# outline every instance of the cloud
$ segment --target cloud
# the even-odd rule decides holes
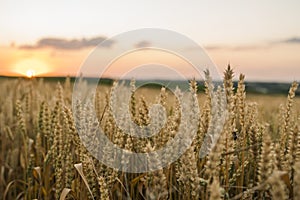
[[[261,45],[239,45],[235,46],[223,45],[205,46],[204,45],[204,49],[209,50],[222,50],[239,51],[245,51],[252,50],[265,49],[270,47],[270,45],[263,44]]]
[[[235,51],[244,51],[253,50],[266,49],[270,47],[271,46],[267,44],[263,44],[261,45],[243,45],[231,47],[232,50]]]
[[[300,44],[300,37],[292,37],[294,38],[289,38],[282,41],[281,42],[281,43],[296,44]]]
[[[67,40],[69,39],[55,38],[43,38],[37,41],[37,43],[33,45],[22,45],[18,48],[23,49],[32,49],[49,48],[60,49],[69,50],[73,50],[96,46],[102,42],[105,41],[102,45],[107,48],[111,47],[114,43],[114,41],[112,40],[105,40],[108,38],[104,37],[100,36],[101,37],[97,37],[88,39],[82,38],[84,39],[73,39]]]
[[[215,45],[214,46],[210,45],[202,47],[206,50],[218,50],[223,48],[223,46],[219,46]]]
[[[136,44],[135,45],[136,48],[142,48],[151,46],[151,43],[148,41],[144,40],[142,41],[141,41]]]
[[[264,44],[260,45],[235,45],[237,46],[229,45],[207,45],[203,46],[204,50],[210,51],[221,50],[238,51],[246,51],[250,50],[265,49],[270,47],[270,45]],[[189,50],[194,51],[192,50],[196,50],[200,49],[198,47],[196,48],[187,47],[186,49]]]
[[[276,47],[276,45],[285,44],[300,44],[300,37],[290,37],[292,38],[287,38],[283,40],[276,40],[269,42],[262,43],[258,44],[259,43],[253,44],[235,45],[205,45],[203,48],[206,50],[210,51],[219,50],[238,51],[243,51],[258,50],[262,50],[274,47]],[[187,50],[195,50],[199,48],[197,48],[187,48]]]

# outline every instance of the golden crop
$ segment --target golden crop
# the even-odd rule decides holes
[[[89,136],[88,140],[94,145],[97,127],[101,126],[108,138],[121,148],[136,152],[150,152],[163,146],[176,134],[180,123],[180,104],[172,94],[164,88],[160,90],[145,88],[139,89],[131,96],[130,109],[132,120],[141,127],[150,124],[149,106],[154,103],[159,103],[165,107],[167,112],[167,122],[156,136],[141,139],[128,135],[117,127],[109,107],[110,95],[110,87],[100,87],[96,92],[95,110],[99,121],[91,121],[88,112],[89,107],[79,107],[74,114],[71,109],[72,85],[68,77],[65,82],[55,84],[39,79],[20,79],[0,80],[0,199],[165,199],[300,199],[300,101],[295,95],[298,86],[296,82],[292,83],[287,99],[279,96],[246,95],[244,77],[240,75],[237,88],[233,87],[233,72],[229,67],[224,74],[223,89],[226,95],[226,108],[227,116],[223,127],[219,127],[221,134],[215,141],[216,145],[211,147],[211,153],[200,159],[199,152],[209,129],[217,128],[210,125],[218,117],[211,115],[213,103],[217,105],[220,101],[213,102],[208,72],[205,84],[205,93],[197,93],[197,85],[195,81],[190,81],[190,92],[196,95],[199,101],[200,111],[197,134],[191,146],[177,161],[162,169],[146,173],[128,173],[117,171],[104,165],[92,156],[82,144],[77,131],[74,116],[85,125],[84,130]],[[218,96],[222,89],[220,88],[213,93]],[[160,160],[152,160],[154,165]],[[114,155],[107,154],[112,160]],[[83,86],[89,86],[83,82]]]

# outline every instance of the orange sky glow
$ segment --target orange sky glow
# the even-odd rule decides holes
[[[218,67],[219,71],[223,71],[229,61],[237,73],[242,73],[246,74],[249,80],[262,80],[269,81],[280,80],[285,81],[294,80],[298,80],[300,76],[299,70],[300,58],[298,55],[300,51],[300,46],[296,45],[277,45],[273,47],[257,49],[236,50],[227,48],[223,49],[208,49],[207,52],[210,57]],[[80,50],[75,50],[71,51],[67,50],[40,49],[36,50],[23,50],[13,47],[0,47],[0,61],[1,65],[0,72],[1,75],[16,76],[25,76],[28,70],[34,70],[36,76],[75,76],[93,48],[88,48]],[[174,57],[159,54],[151,54],[139,53],[134,53],[118,60],[112,65],[105,75],[115,77],[134,67],[144,63],[156,63],[167,64],[181,70],[187,69],[187,65],[183,61]],[[186,74],[191,76],[192,71],[188,71]]]

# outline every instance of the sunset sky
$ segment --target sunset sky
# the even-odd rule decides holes
[[[76,75],[82,64],[98,43],[121,33],[142,28],[159,28],[171,30],[185,35],[204,47],[209,56],[222,72],[229,62],[237,74],[241,72],[246,74],[247,80],[256,81],[300,81],[300,0],[277,1],[273,0],[254,0],[250,1],[230,0],[223,1],[212,0],[208,1],[194,0],[185,1],[175,0],[170,1],[162,0],[143,1],[139,0],[115,1],[78,1],[74,0],[58,1],[47,1],[29,0],[25,1],[9,0],[0,0],[0,75],[25,75],[32,69],[37,76],[57,76]],[[111,74],[117,74],[121,72],[122,66],[131,64],[124,61],[113,67]],[[119,41],[113,41],[107,46],[107,50],[114,48]],[[130,56],[133,60],[142,56],[138,54]],[[147,41],[140,40],[141,45]],[[168,59],[167,55],[162,59]]]

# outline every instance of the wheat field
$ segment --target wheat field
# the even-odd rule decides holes
[[[180,158],[171,164],[158,170],[144,173],[126,173],[106,166],[92,156],[82,143],[78,134],[77,120],[85,124],[84,131],[92,137],[96,137],[96,127],[101,127],[113,143],[124,149],[134,152],[149,152],[160,148],[177,133],[180,122],[180,103],[171,92],[162,87],[162,90],[145,88],[134,91],[131,97],[130,110],[132,120],[139,126],[145,126],[150,123],[149,112],[150,104],[159,103],[166,108],[167,122],[156,136],[144,139],[133,137],[123,132],[116,124],[109,106],[111,87],[107,86],[99,87],[97,91],[94,104],[98,121],[90,121],[88,108],[79,105],[75,112],[72,108],[72,83],[68,77],[64,82],[50,83],[40,78],[30,79],[11,79],[1,80],[0,95],[0,199],[144,199],[213,199],[300,199],[300,99],[295,95],[298,87],[296,82],[292,83],[286,97],[278,96],[246,95],[245,76],[240,74],[237,88],[233,83],[234,73],[229,66],[224,73],[223,87],[211,91],[213,86],[208,73],[206,73],[205,92],[197,92],[198,85],[194,80],[190,80],[190,94],[199,101],[200,113],[197,122],[197,133],[191,145]],[[224,127],[219,127],[220,136],[215,139],[215,145],[210,146],[210,153],[202,158],[198,155],[210,128],[214,130],[213,123],[219,115],[211,115],[214,104],[218,105],[222,101],[214,101],[212,97],[218,97],[223,91],[226,96],[226,107],[218,112],[227,112]],[[89,85],[85,82],[81,82],[84,87]],[[153,160],[154,164],[160,160]]]

